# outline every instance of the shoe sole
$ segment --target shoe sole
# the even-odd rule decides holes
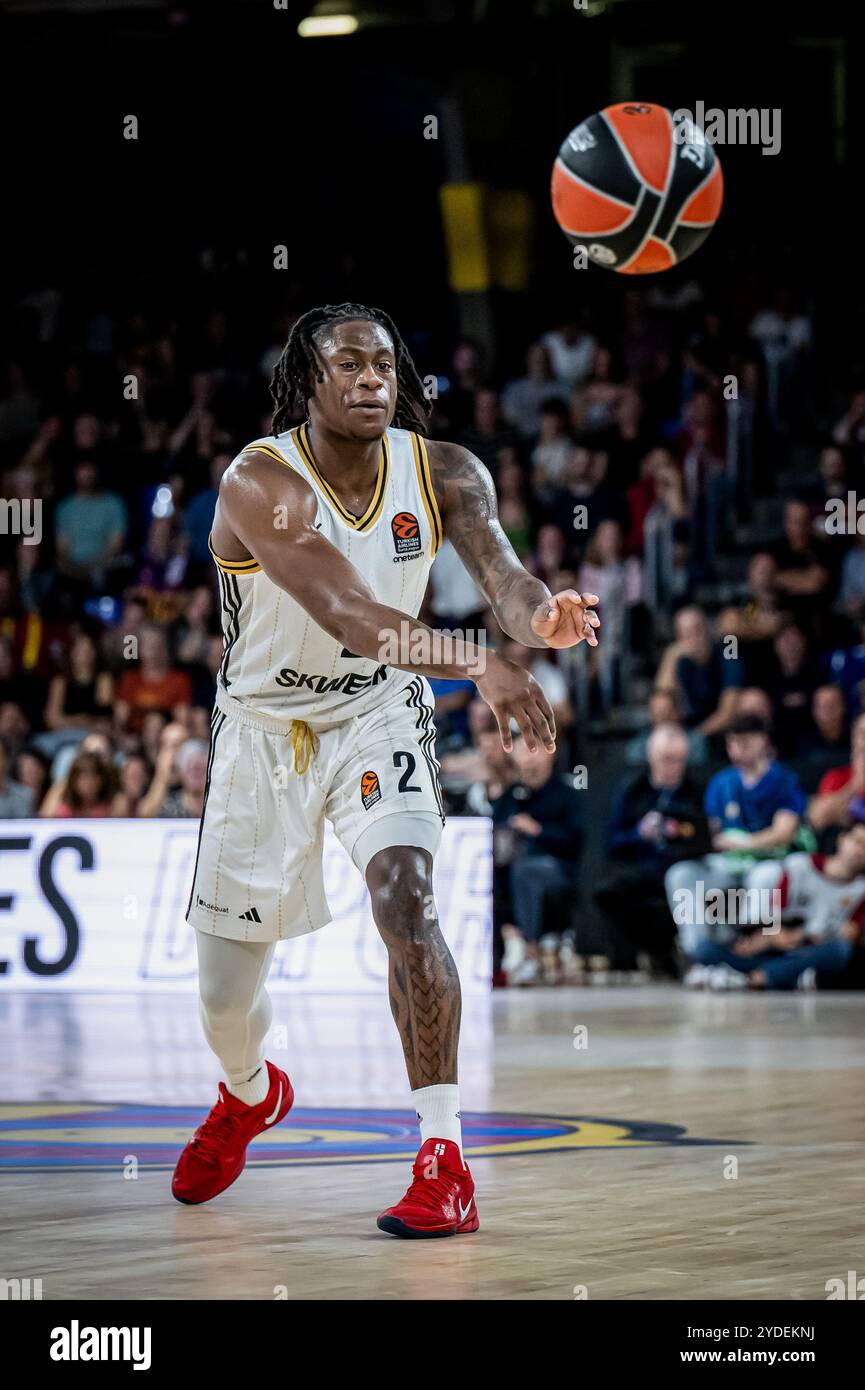
[[[224,1186],[206,1197],[196,1199],[182,1196],[176,1193],[172,1183],[171,1194],[175,1200],[184,1205],[202,1205],[221,1195],[240,1177],[245,1168],[247,1159],[245,1149],[243,1157],[243,1161],[237,1171]],[[275,1120],[264,1128],[269,1129],[282,1122],[294,1104],[294,1091],[289,1079],[285,1104]],[[250,1139],[249,1144],[265,1130],[262,1129]]]
[[[460,1234],[468,1234],[476,1232],[479,1228],[479,1221],[476,1215],[472,1224],[451,1228],[435,1230],[425,1230],[408,1226],[398,1218],[389,1216],[382,1216],[377,1219],[377,1227],[384,1232],[403,1238],[415,1239],[444,1238]]]

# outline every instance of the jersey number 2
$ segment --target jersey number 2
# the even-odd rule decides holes
[[[410,784],[410,779],[415,770],[416,762],[414,755],[407,751],[400,751],[393,754],[393,764],[397,769],[405,762],[405,769],[400,778],[398,785],[398,792],[415,791],[422,791],[420,787]]]

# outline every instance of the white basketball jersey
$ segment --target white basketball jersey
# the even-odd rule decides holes
[[[271,715],[307,721],[313,729],[330,727],[392,700],[412,679],[412,674],[354,654],[327,634],[298,602],[268,578],[254,559],[235,563],[217,556],[210,547],[219,570],[225,645],[218,681],[230,695],[249,707]],[[441,521],[432,485],[425,440],[414,432],[390,428],[382,440],[378,477],[371,502],[361,517],[347,510],[317,468],[306,424],[280,435],[259,440],[248,446],[299,472],[312,487],[318,501],[315,526],[361,573],[379,602],[415,617],[423,600],[432,561],[442,539]]]

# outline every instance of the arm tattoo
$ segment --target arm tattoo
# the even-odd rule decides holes
[[[550,591],[541,581],[529,574],[519,560],[498,519],[496,494],[489,472],[479,459],[459,445],[431,440],[427,445],[436,497],[442,517],[445,534],[452,543],[468,571],[489,602],[498,623],[509,636],[526,645],[543,648],[546,644],[531,630],[530,619],[536,608],[550,596]]]

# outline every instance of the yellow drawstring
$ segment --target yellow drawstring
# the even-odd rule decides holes
[[[311,729],[305,721],[299,720],[293,720],[291,726],[291,739],[294,758],[295,773],[302,775],[307,771],[311,757],[315,752],[315,738]]]

